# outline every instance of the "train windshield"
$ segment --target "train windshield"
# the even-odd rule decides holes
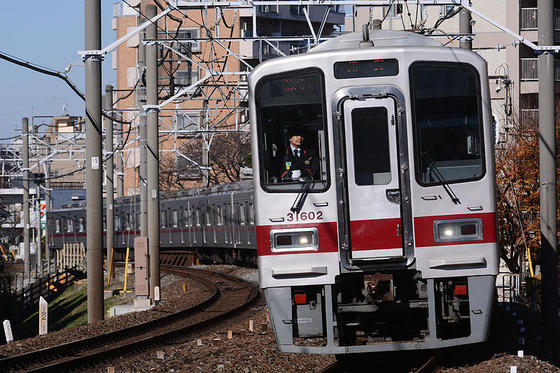
[[[319,69],[305,69],[266,77],[260,80],[255,91],[257,115],[261,185],[266,190],[273,192],[299,192],[303,186],[310,183],[309,192],[319,192],[328,189],[327,146],[327,138],[324,90],[324,77]]]
[[[418,183],[422,185],[433,185],[480,179],[485,175],[482,136],[482,123],[479,75],[472,66],[464,64],[442,64],[422,62],[411,65],[410,73],[411,80],[416,176]]]

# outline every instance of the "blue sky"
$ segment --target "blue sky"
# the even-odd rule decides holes
[[[26,1],[3,1],[0,22],[0,51],[7,54],[62,72],[68,64],[81,62],[81,58],[76,52],[84,49],[84,0],[28,0]],[[29,117],[30,123],[32,115],[62,115],[64,106],[69,115],[83,115],[84,109],[83,101],[60,79],[44,75],[12,64],[4,60],[0,60],[0,138],[15,135],[14,129],[21,129],[21,117]],[[111,28],[112,6],[118,0],[101,0],[102,8],[102,47],[106,46],[115,40],[115,33]],[[115,84],[115,74],[111,67],[111,58],[109,54],[103,63],[103,87],[107,84]],[[68,76],[84,92],[84,66],[73,66]]]

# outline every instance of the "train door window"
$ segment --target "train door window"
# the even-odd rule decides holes
[[[55,233],[60,233],[61,231],[61,224],[60,219],[56,219],[55,222]]]
[[[167,214],[165,210],[163,211],[161,211],[160,216],[161,216],[160,221],[161,219],[160,223],[161,227],[165,228],[166,226],[167,228]]]
[[[388,117],[387,109],[384,107],[369,107],[365,108],[357,108],[352,111],[352,127],[355,183],[358,185],[385,185],[390,183],[391,181]]]
[[[246,223],[246,219],[245,206],[244,204],[240,204],[238,205],[239,211],[239,221],[240,225],[245,225]]]
[[[179,223],[178,222],[178,211],[176,210],[172,210],[172,223],[173,227],[178,227]]]
[[[326,116],[323,73],[318,69],[312,68],[264,77],[257,83],[255,96],[257,111],[257,124],[261,173],[261,184],[264,189],[271,192],[299,192],[303,182],[311,181],[309,189],[311,193],[325,191],[329,185],[326,126]]]
[[[84,222],[84,218],[82,217],[80,217],[78,222],[79,222],[78,226],[79,228],[79,232],[83,232],[85,231]]]
[[[223,218],[223,209],[221,205],[220,205],[218,206],[217,207],[217,225],[219,226],[223,226],[224,223]]]
[[[411,83],[416,179],[420,185],[443,185],[454,182],[481,179],[485,173],[483,147],[483,123],[482,116],[480,78],[473,66],[459,63],[440,63],[418,62],[410,66]]]
[[[72,218],[68,218],[67,221],[67,232],[69,233],[74,231],[73,226],[73,220]]]
[[[205,211],[205,221],[207,226],[211,226],[211,206],[206,206]]]
[[[254,205],[251,201],[248,206],[249,206],[249,223],[250,225],[254,225],[255,223],[255,218]]]

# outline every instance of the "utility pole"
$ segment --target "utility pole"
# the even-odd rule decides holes
[[[154,288],[160,286],[159,249],[159,150],[158,123],[158,110],[156,107],[158,103],[157,45],[154,43],[146,46],[146,61],[147,115],[147,157],[148,201],[147,207],[148,217],[148,234],[149,256],[149,273],[150,299],[155,300],[155,293]],[[157,31],[156,26],[152,24],[146,28],[146,35],[147,39],[153,40],[157,38]],[[146,16],[151,19],[156,16],[156,8],[153,4],[146,7]]]
[[[558,282],[557,223],[556,208],[557,204],[556,187],[556,154],[555,125],[554,54],[547,52],[539,54],[538,63],[539,91],[538,95],[539,103],[539,127],[540,191],[540,217],[541,239],[541,259],[543,302],[543,316],[545,324],[552,329],[558,326]],[[554,10],[554,0],[538,0],[538,39],[539,45],[550,46],[554,44],[553,18]]]
[[[30,278],[30,270],[31,266],[30,261],[30,234],[29,227],[30,223],[29,208],[29,180],[30,176],[29,167],[29,141],[28,118],[22,118],[22,130],[23,144],[22,149],[23,167],[24,171],[23,176],[23,202],[22,207],[24,218],[24,226],[23,230],[24,240],[24,277]]]
[[[86,170],[87,242],[86,246],[87,254],[87,292],[88,324],[104,319],[103,294],[103,226],[102,215],[103,211],[102,198],[102,146],[102,133],[101,98],[102,94],[101,83],[101,67],[102,57],[90,52],[101,50],[101,0],[84,0],[85,47],[86,51],[84,58],[85,68],[85,98],[86,120]]]
[[[117,121],[117,142],[118,150],[115,154],[116,158],[117,176],[117,197],[124,197],[124,184],[123,161],[123,125],[122,121]]]
[[[106,118],[105,121],[106,128],[105,149],[108,156],[106,164],[106,249],[106,253],[107,273],[110,278],[114,278],[114,265],[111,264],[111,254],[114,247],[114,176],[113,163],[114,159],[113,150],[113,120]],[[113,85],[106,85],[105,89],[104,104],[105,110],[111,117],[113,114]]]
[[[471,14],[469,10],[462,8],[459,14],[459,34],[472,34]],[[464,37],[460,42],[460,47],[464,49],[472,50],[472,41],[470,37],[466,38]]]

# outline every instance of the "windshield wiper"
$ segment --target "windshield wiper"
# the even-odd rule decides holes
[[[309,176],[307,177],[306,177],[301,189],[297,196],[290,210],[293,212],[299,213],[303,207],[311,185],[313,181],[313,177]]]
[[[461,203],[458,197],[453,191],[448,183],[436,165],[434,160],[433,162],[430,157],[424,152],[422,154],[428,163],[428,166],[441,184],[442,186],[449,196],[454,204],[459,204]]]

